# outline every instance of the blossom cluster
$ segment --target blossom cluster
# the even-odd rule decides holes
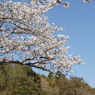
[[[38,2],[30,1],[32,2],[14,2],[11,0],[10,1],[0,2],[0,57],[1,59],[5,59],[8,61],[13,61],[18,60],[24,64],[30,64],[30,66],[38,68],[51,72],[56,72],[57,70],[63,72],[71,72],[72,66],[72,65],[79,64],[83,64],[81,59],[78,57],[74,57],[71,55],[69,55],[67,51],[70,46],[65,46],[66,42],[67,44],[68,36],[63,35],[59,34],[58,36],[53,35],[54,30],[61,31],[65,30],[61,27],[56,26],[51,24],[48,22],[48,18],[44,13],[51,9],[56,4],[51,0],[51,1],[49,0],[49,3],[42,5],[42,3]],[[65,5],[66,6],[69,4]]]

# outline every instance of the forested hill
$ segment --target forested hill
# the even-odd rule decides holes
[[[58,72],[57,71],[57,76],[52,76],[52,74],[49,74],[47,78],[46,76],[37,74],[33,71],[32,70],[29,66],[18,65],[12,64],[8,63],[10,64],[6,64],[0,65],[0,95],[95,95],[95,88],[91,88],[84,80],[83,78],[74,77],[70,77],[70,79],[67,79],[62,73]]]

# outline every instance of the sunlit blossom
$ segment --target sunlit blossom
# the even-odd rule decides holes
[[[34,66],[35,68],[39,68],[50,72],[54,71],[54,73],[56,72],[57,68],[62,72],[64,71],[72,72],[71,70],[71,66],[77,64],[83,64],[82,60],[78,57],[74,57],[68,53],[69,46],[64,45],[66,44],[69,37],[65,35],[59,34],[56,36],[52,33],[56,30],[57,31],[61,31],[65,30],[61,27],[57,26],[53,23],[54,24],[49,23],[48,18],[45,14],[48,11],[53,8],[54,5],[56,5],[56,2],[52,0],[46,0],[49,1],[47,4],[42,5],[42,4],[38,2],[36,5],[36,3],[31,1],[30,3],[24,2],[14,2],[11,0],[10,1],[0,2],[0,60],[2,60],[4,59],[8,61],[15,61],[17,56],[18,60],[19,61],[25,63],[23,64],[29,63],[33,64],[29,66]],[[64,7],[68,7],[70,6],[69,2],[65,2],[64,5]],[[61,0],[58,0],[57,3],[61,3]],[[13,56],[15,55],[16,57]]]
[[[69,2],[65,2],[63,5],[65,6],[63,7],[67,7],[66,8],[70,6],[70,3]]]
[[[92,2],[90,1],[92,0],[83,0],[83,2],[88,3]]]

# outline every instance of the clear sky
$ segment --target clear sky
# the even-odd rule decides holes
[[[80,55],[83,60],[86,64],[84,65],[79,65],[73,66],[74,73],[68,75],[71,75],[79,77],[83,77],[86,82],[92,87],[95,87],[95,55],[95,2],[89,3],[85,3],[81,1],[83,0],[67,0],[69,1],[70,1],[70,7],[66,8],[65,8],[61,5],[59,5],[55,7],[46,14],[49,16],[49,20],[50,22],[54,22],[56,25],[61,26],[66,30],[62,32],[58,32],[69,36],[68,44],[66,44],[72,47],[67,51],[70,53],[75,56],[76,56]],[[66,0],[62,0],[65,1],[67,1]]]
[[[69,8],[65,8],[61,5],[56,6],[51,10],[47,12],[48,18],[49,16],[49,21],[50,23],[54,23],[59,26],[63,26],[61,27],[65,28],[65,31],[60,32],[60,30],[58,33],[66,35],[68,35],[70,38],[67,45],[71,46],[71,48],[67,51],[71,54],[75,56],[76,56],[80,55],[83,60],[86,64],[84,65],[79,65],[73,66],[73,69],[74,73],[68,75],[71,75],[79,77],[83,77],[86,82],[92,87],[95,87],[95,55],[95,2],[89,3],[83,3],[82,0],[62,0],[64,1],[68,1],[70,2],[70,6]],[[17,1],[21,1],[19,0],[14,0]],[[4,1],[2,0],[0,0],[0,1]]]

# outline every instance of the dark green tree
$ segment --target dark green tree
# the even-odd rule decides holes
[[[32,70],[29,66],[18,65],[16,64],[4,64],[4,68],[6,72],[6,74],[4,73],[2,69],[0,69],[0,95],[43,95],[45,94],[44,91],[41,90],[40,85],[40,77],[33,71]],[[1,65],[0,68],[2,68]]]

